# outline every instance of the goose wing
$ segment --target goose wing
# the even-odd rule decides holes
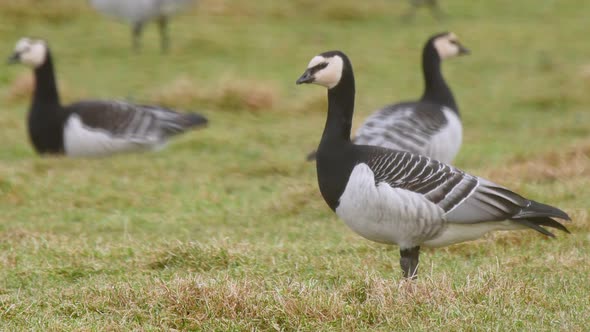
[[[363,124],[357,131],[354,141],[355,144],[381,146],[419,154],[424,154],[434,135],[441,131],[448,123],[447,119],[441,106],[425,102],[408,102],[387,106],[377,111],[367,118]]]
[[[554,235],[540,226],[553,227],[567,232],[566,227],[551,218],[557,218],[569,220],[569,216],[564,212],[554,207],[527,199],[501,186],[479,177],[468,174],[452,166],[444,164],[426,157],[405,152],[382,149],[375,147],[369,147],[370,152],[365,161],[374,173],[376,184],[383,182],[387,183],[394,188],[398,188],[421,194],[424,198],[440,207],[445,213],[446,221],[453,223],[461,223],[466,224],[492,221],[513,220],[547,235]]]
[[[200,115],[192,113],[186,114],[178,113],[172,110],[155,106],[133,104],[123,101],[85,101],[70,105],[68,108],[71,113],[78,115],[83,125],[89,128],[102,131],[113,137],[141,141],[157,141],[173,135],[181,133],[192,127],[203,125],[207,124],[207,119]]]

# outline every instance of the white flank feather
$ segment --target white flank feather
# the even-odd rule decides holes
[[[108,131],[94,128],[89,128],[83,124],[78,115],[72,114],[68,119],[64,127],[64,147],[66,155],[74,157],[98,157],[111,155],[116,153],[156,149],[165,142],[159,140],[157,136],[147,137],[143,137],[139,139],[131,137],[116,137],[110,134]]]

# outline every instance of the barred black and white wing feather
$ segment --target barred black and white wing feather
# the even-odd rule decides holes
[[[548,226],[568,232],[566,227],[551,218],[559,218],[569,220],[568,215],[559,209],[527,199],[501,186],[479,177],[468,174],[456,168],[426,157],[403,152],[392,151],[388,153],[380,153],[368,160],[367,164],[374,173],[376,183],[385,182],[393,188],[397,188],[420,194],[429,201],[435,204],[443,210],[446,221],[450,223],[458,223],[471,224],[483,222],[510,220],[532,228],[546,235],[554,235],[540,226]]]
[[[410,102],[391,105],[381,109],[369,116],[359,128],[353,140],[354,144],[379,146],[391,149],[410,152],[415,154],[424,155],[449,164],[459,151],[462,139],[462,127],[459,118],[455,112],[446,107],[427,102]]]
[[[154,106],[134,104],[122,101],[82,101],[69,106],[64,109],[69,115],[64,126],[64,147],[67,155],[76,156],[102,156],[115,153],[156,148],[166,143],[168,138],[192,128],[204,125],[208,122],[205,117],[194,113],[182,114],[169,109]]]
[[[531,228],[548,236],[554,235],[541,226],[551,227],[567,232],[567,228],[552,218],[570,219],[566,213],[556,208],[527,199],[503,187],[427,157],[400,151],[396,151],[370,146],[356,146],[359,158],[351,173],[345,189],[340,198],[336,212],[351,228],[364,237],[377,242],[398,244],[402,248],[411,248],[421,245],[437,247],[476,239],[491,231]]]

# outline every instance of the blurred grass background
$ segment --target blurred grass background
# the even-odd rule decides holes
[[[94,160],[37,157],[28,143],[25,122],[32,86],[30,68],[5,66],[0,73],[0,330],[144,330],[167,329],[218,330],[587,330],[590,311],[588,204],[590,197],[590,46],[587,42],[589,3],[570,0],[475,1],[461,0],[440,1],[447,18],[439,22],[423,9],[411,24],[400,20],[409,7],[406,1],[299,0],[279,1],[205,0],[171,21],[171,53],[162,56],[154,24],[144,31],[142,53],[134,54],[130,48],[130,29],[93,11],[84,0],[0,0],[0,48],[7,58],[20,36],[47,38],[53,53],[63,102],[87,98],[124,98],[202,112],[210,118],[210,127],[178,137],[165,151]],[[419,55],[427,37],[439,31],[454,31],[473,54],[443,63],[443,71],[460,105],[464,126],[464,144],[455,165],[475,174],[486,176],[533,199],[559,206],[572,215],[571,235],[562,234],[550,241],[531,231],[492,235],[478,241],[422,253],[420,280],[411,286],[400,281],[397,248],[370,243],[349,231],[328,209],[317,191],[314,165],[303,161],[306,154],[317,145],[325,119],[325,89],[318,87],[295,87],[294,82],[315,54],[332,49],[344,50],[353,62],[357,82],[356,127],[375,109],[390,102],[418,97],[423,89]]]

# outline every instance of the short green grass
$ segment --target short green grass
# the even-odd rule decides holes
[[[399,20],[408,7],[405,1],[374,0],[276,1],[202,0],[199,6],[172,21],[173,44],[169,55],[160,55],[155,26],[146,29],[142,54],[130,53],[129,27],[109,20],[90,10],[84,1],[0,0],[0,53],[9,56],[18,37],[28,35],[48,38],[54,53],[62,95],[66,102],[88,97],[124,98],[201,111],[211,119],[209,128],[179,137],[164,151],[94,160],[75,160],[36,156],[27,141],[25,122],[30,92],[30,69],[4,66],[0,72],[0,330],[334,330],[442,330],[585,331],[590,323],[590,241],[588,207],[590,196],[590,47],[587,41],[590,3],[570,0],[473,1],[451,0],[441,2],[449,17],[440,23],[423,10],[410,25]],[[421,91],[419,56],[424,41],[431,33],[454,30],[473,55],[446,62],[443,69],[460,103],[465,127],[464,146],[455,164],[534,198],[564,208],[572,217],[571,232],[550,240],[532,231],[491,235],[477,241],[421,253],[421,279],[412,283],[401,281],[397,248],[371,243],[350,232],[332,213],[318,194],[314,165],[304,162],[304,155],[316,146],[324,123],[325,89],[314,86],[296,87],[294,83],[314,54],[334,48],[348,52],[357,73],[357,125],[373,110],[387,102],[416,97]]]

